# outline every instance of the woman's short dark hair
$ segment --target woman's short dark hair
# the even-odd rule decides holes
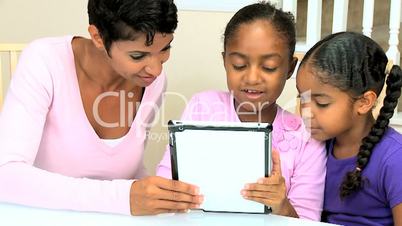
[[[119,40],[135,40],[138,36],[138,34],[146,34],[146,45],[152,45],[155,33],[162,33],[169,34],[173,33],[177,26],[177,9],[173,1],[174,0],[88,0],[88,8],[89,24],[96,26],[104,42],[106,50],[109,51],[112,43]]]

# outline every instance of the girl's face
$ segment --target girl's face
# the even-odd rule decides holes
[[[254,22],[242,24],[229,40],[223,53],[225,70],[227,74],[227,84],[229,89],[234,95],[237,113],[253,114],[254,113],[263,112],[272,108],[283,89],[286,81],[292,74],[296,64],[297,60],[289,57],[289,47],[285,38],[269,22],[262,20],[258,20]]]
[[[319,81],[309,63],[308,62],[299,68],[296,79],[296,84],[301,100],[301,114],[305,123],[307,130],[310,131],[313,138],[322,141],[347,134],[353,129],[353,124],[357,119],[358,116],[356,108],[357,108],[348,94],[328,84],[324,84]]]
[[[133,41],[119,41],[112,43],[109,53],[110,53],[111,58],[109,58],[112,68],[120,75],[126,79],[142,87],[145,87],[150,85],[162,71],[162,64],[168,60],[170,55],[170,44],[173,39],[173,34],[166,34],[156,33],[154,37],[152,45],[148,46],[145,45],[146,39],[145,34],[142,34]]]

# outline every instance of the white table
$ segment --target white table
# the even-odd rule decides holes
[[[78,226],[82,225],[89,226],[129,226],[176,226],[243,226],[287,226],[294,225],[301,226],[305,225],[311,226],[330,225],[322,223],[274,215],[246,214],[210,213],[206,213],[197,211],[193,211],[183,214],[164,214],[153,216],[125,216],[108,214],[66,211],[42,209],[10,204],[0,203],[0,225],[5,226],[23,225],[24,226],[36,225],[45,226],[59,226],[70,225]]]

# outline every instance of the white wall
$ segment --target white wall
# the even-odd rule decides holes
[[[87,24],[86,6],[87,0],[5,0],[0,0],[0,42],[27,42],[39,37],[63,35],[72,33],[81,35],[86,34]]]
[[[176,32],[172,50],[171,58],[167,64],[166,69],[169,78],[168,91],[181,94],[188,98],[196,92],[209,89],[215,89],[226,90],[226,83],[224,70],[220,53],[223,48],[222,36],[225,25],[234,13],[212,12],[179,11],[179,26]],[[87,0],[0,0],[0,42],[20,42],[25,43],[40,37],[73,34],[86,36],[87,23],[86,6]],[[178,119],[185,105],[183,100],[177,96],[169,95],[166,99],[161,118],[151,132],[151,139],[146,149],[145,156],[145,162],[150,174],[154,173],[155,166],[161,158],[167,142],[166,135],[166,127],[161,126],[169,119]],[[289,99],[296,98],[295,81],[290,79],[279,102],[285,106]],[[158,141],[159,137],[163,140]]]
[[[258,0],[218,0],[220,1],[212,0],[174,0],[177,5],[179,9],[184,10],[208,11],[232,12],[236,11],[242,7],[247,5],[250,4],[258,2]],[[275,4],[278,6],[282,6],[282,0],[270,0],[270,2]]]

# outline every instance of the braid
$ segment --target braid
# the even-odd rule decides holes
[[[299,69],[305,64],[309,63],[315,71],[313,75],[323,84],[328,84],[348,94],[353,101],[368,91],[374,91],[378,97],[384,85],[387,72],[385,72],[388,60],[384,51],[375,41],[361,34],[352,32],[341,32],[330,35],[315,45],[307,52],[300,65]],[[394,65],[390,71],[386,82],[387,86],[383,106],[378,117],[367,136],[363,138],[357,157],[356,169],[347,173],[339,189],[341,198],[345,197],[360,189],[365,184],[361,174],[368,164],[373,150],[375,146],[382,138],[387,131],[388,125],[401,94],[402,78],[402,74],[400,66]]]
[[[367,136],[362,140],[362,144],[360,147],[358,155],[357,166],[355,170],[347,173],[345,179],[341,185],[340,190],[341,199],[349,195],[358,190],[365,185],[362,179],[362,172],[369,162],[373,149],[377,143],[381,140],[388,127],[389,121],[394,114],[394,110],[397,105],[398,100],[401,94],[402,78],[401,67],[394,65],[388,77],[386,82],[387,86],[386,91],[386,95],[384,99],[383,106],[380,110],[380,113],[368,136]]]

